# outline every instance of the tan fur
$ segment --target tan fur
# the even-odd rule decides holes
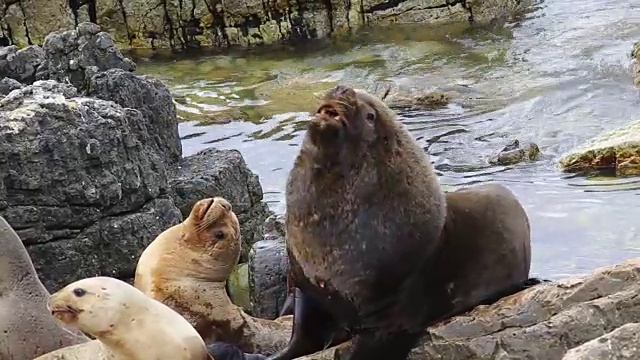
[[[0,360],[30,360],[42,354],[64,347],[89,341],[85,336],[62,327],[47,313],[46,302],[49,294],[38,278],[32,262],[21,240],[4,218],[0,217]]]
[[[80,280],[70,284],[50,296],[47,306],[54,317],[67,324],[78,327],[82,331],[96,337],[95,341],[62,349],[38,358],[37,360],[70,359],[133,360],[204,360],[209,358],[205,343],[192,326],[180,315],[165,305],[148,297],[139,290],[120,280],[107,277],[95,277]],[[85,293],[80,296],[75,292],[80,289]]]
[[[221,341],[235,344],[244,352],[269,354],[287,345],[290,336],[291,324],[290,317],[273,321],[251,317],[231,301],[225,289],[225,284],[240,256],[241,238],[239,223],[229,203],[224,199],[219,197],[200,200],[194,206],[188,218],[183,222],[164,231],[143,252],[137,266],[134,285],[149,296],[168,305],[186,318],[196,329],[206,342]],[[215,239],[215,233],[222,230],[225,235],[223,239]]]

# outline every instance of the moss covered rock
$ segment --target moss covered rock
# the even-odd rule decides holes
[[[600,171],[613,172],[617,175],[640,175],[640,121],[635,121],[625,126],[602,134],[586,142],[586,143],[563,156],[559,161],[559,165],[563,170],[571,172],[587,172]]]

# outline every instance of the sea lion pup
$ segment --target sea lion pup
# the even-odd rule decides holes
[[[47,311],[46,304],[49,294],[38,277],[28,253],[19,237],[4,218],[0,216],[0,359],[29,360],[46,353],[64,347],[89,341],[87,337],[77,332],[66,329],[51,317]]]
[[[180,315],[165,305],[148,297],[136,288],[118,279],[107,277],[92,277],[73,282],[50,296],[47,306],[53,317],[68,325],[74,326],[96,338],[92,343],[61,349],[37,359],[39,360],[52,359],[71,359],[138,360],[200,360],[211,359],[204,342],[195,329]],[[87,349],[95,350],[90,354]]]
[[[444,228],[447,212],[445,196],[432,169],[428,156],[385,104],[370,94],[344,86],[338,86],[328,92],[309,124],[300,152],[289,175],[286,188],[286,243],[295,287],[293,332],[289,346],[269,359],[291,359],[315,352],[330,344],[336,329],[348,328],[354,334],[351,349],[340,358],[355,360],[375,359],[404,360],[429,325],[475,306],[483,301],[520,287],[529,277],[529,224],[522,207],[513,207],[505,234],[500,232],[500,223],[494,232],[496,238],[448,236]],[[495,264],[482,257],[487,254],[500,254]]]
[[[134,285],[149,296],[168,305],[187,319],[196,329],[208,344],[216,341],[230,343],[248,353],[260,353],[270,355],[287,346],[291,332],[291,317],[274,320],[254,318],[247,314],[239,307],[232,303],[225,289],[225,284],[240,256],[241,244],[241,235],[238,220],[229,202],[220,197],[199,200],[194,206],[190,214],[183,222],[164,231],[145,249],[140,258],[137,266]]]

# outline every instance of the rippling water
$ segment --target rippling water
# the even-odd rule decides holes
[[[547,0],[522,20],[499,29],[469,30],[461,26],[435,30],[424,26],[409,26],[363,31],[350,41],[331,44],[314,44],[314,50],[278,48],[267,53],[256,51],[165,60],[137,61],[141,71],[159,77],[168,83],[185,118],[198,118],[225,109],[232,109],[242,121],[217,120],[216,124],[203,126],[194,121],[180,124],[185,156],[209,147],[240,149],[252,170],[259,174],[266,200],[274,211],[283,212],[283,189],[287,174],[297,153],[307,114],[316,104],[308,99],[313,92],[336,82],[364,86],[380,79],[392,79],[401,84],[438,86],[461,85],[471,88],[477,100],[466,103],[455,103],[438,111],[404,113],[401,117],[421,144],[429,151],[444,185],[452,188],[486,182],[500,182],[512,189],[523,203],[531,219],[533,256],[532,273],[550,278],[585,273],[596,267],[613,264],[640,255],[640,235],[637,223],[640,213],[640,179],[592,179],[560,173],[554,165],[560,155],[600,132],[639,119],[640,92],[633,87],[628,69],[633,41],[640,40],[640,6],[623,0]],[[544,156],[540,161],[508,167],[488,167],[487,158],[515,138],[538,143]],[[290,84],[288,93],[273,87],[273,83]]]

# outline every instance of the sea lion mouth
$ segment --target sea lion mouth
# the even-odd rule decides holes
[[[349,121],[354,115],[357,104],[355,91],[349,87],[340,85],[335,88],[327,92],[322,102],[319,106],[314,116],[311,121],[311,127],[312,131],[324,130],[328,130],[330,134],[338,134],[349,127]]]
[[[52,307],[50,310],[52,316],[66,324],[73,323],[77,321],[78,317],[82,312],[82,310],[77,309],[70,306],[61,306],[57,307]]]

